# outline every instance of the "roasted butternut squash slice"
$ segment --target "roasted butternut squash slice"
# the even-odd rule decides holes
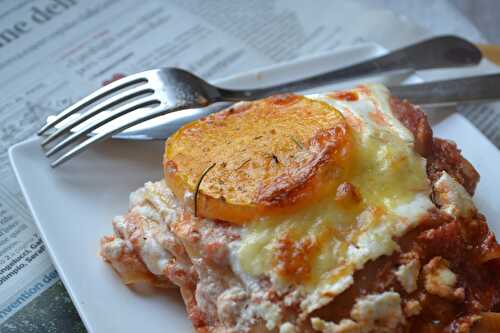
[[[289,210],[298,208],[336,188],[340,184],[342,176],[347,172],[353,149],[352,137],[348,125],[340,112],[328,104],[296,95],[280,95],[257,101],[239,103],[230,108],[184,126],[166,141],[164,160],[164,171],[166,182],[181,201],[195,209],[195,213],[199,217],[222,220],[239,224],[263,215],[284,213]]]

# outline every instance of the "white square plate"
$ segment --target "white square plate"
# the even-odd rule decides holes
[[[51,169],[40,147],[38,139],[31,139],[14,146],[9,151],[12,164],[27,202],[55,265],[88,330],[92,332],[188,332],[193,330],[187,318],[182,301],[175,290],[159,293],[143,294],[126,287],[98,255],[99,241],[102,236],[111,233],[111,218],[127,210],[129,193],[149,180],[156,180],[162,177],[161,163],[163,142],[139,142],[112,140],[99,145],[57,169]],[[477,190],[476,199],[478,206],[491,222],[500,220],[500,210],[495,201],[500,192],[500,180],[496,169],[500,163],[500,155],[497,149],[460,115],[454,115],[445,119],[434,127],[436,135],[455,140],[462,149],[464,154],[476,167],[481,174],[482,180]],[[365,45],[248,73],[216,82],[222,85],[235,87],[262,86],[324,71],[381,54],[385,51],[376,45]],[[403,78],[382,78],[385,83],[395,83]],[[499,225],[492,225],[493,231],[500,231]],[[405,82],[416,78],[404,77]]]

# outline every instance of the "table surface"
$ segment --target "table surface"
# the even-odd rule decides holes
[[[500,0],[483,0],[479,1],[461,0],[455,0],[448,2],[444,0],[433,1],[409,0],[402,1],[398,0],[358,0],[373,6],[391,9],[400,14],[405,16],[432,31],[439,33],[447,33],[454,32],[475,41],[500,44],[500,22],[497,17],[500,12]],[[85,329],[63,285],[59,282],[29,304],[6,322],[1,328],[1,332],[85,332]],[[439,15],[436,11],[442,8],[450,8],[449,3],[455,12],[458,23],[454,20],[446,22],[435,18]],[[465,16],[469,22],[463,20]]]

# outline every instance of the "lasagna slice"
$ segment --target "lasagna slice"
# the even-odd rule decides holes
[[[161,287],[178,286],[196,332],[339,332],[495,332],[500,299],[499,265],[500,249],[483,216],[475,207],[472,197],[479,175],[452,142],[435,138],[424,114],[418,107],[390,96],[390,92],[382,85],[366,85],[347,91],[303,96],[281,95],[253,102],[241,102],[228,109],[186,125],[167,140],[164,158],[164,179],[145,186],[131,194],[129,212],[113,219],[114,235],[102,238],[101,253],[126,284],[144,282]]]

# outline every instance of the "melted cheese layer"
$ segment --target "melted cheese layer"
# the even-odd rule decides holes
[[[281,285],[294,285],[302,289],[307,296],[301,304],[307,313],[321,306],[346,289],[351,284],[354,271],[361,269],[366,262],[391,253],[397,248],[394,238],[402,235],[417,224],[429,208],[433,206],[429,198],[431,188],[426,175],[425,160],[413,150],[413,135],[393,116],[389,105],[389,92],[385,87],[378,85],[360,87],[350,92],[357,98],[346,99],[337,93],[312,95],[307,98],[326,102],[342,113],[352,129],[354,140],[354,157],[342,173],[331,177],[338,177],[339,187],[313,204],[285,216],[261,217],[247,224],[243,231],[242,239],[237,250],[239,266],[245,273],[256,277],[266,275]]]

